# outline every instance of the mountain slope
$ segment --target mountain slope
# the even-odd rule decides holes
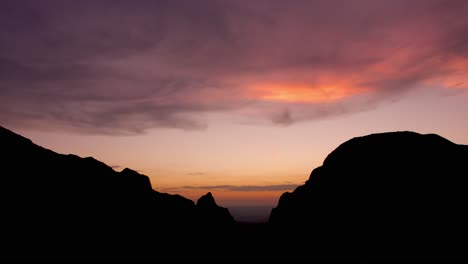
[[[216,226],[221,228],[225,228],[227,226],[232,226],[236,223],[234,219],[227,208],[221,207],[217,205],[215,200],[211,192],[208,192],[207,194],[198,199],[196,206],[199,214],[199,219],[202,225],[208,226]]]
[[[307,182],[292,192],[283,194],[276,208],[272,210],[270,221],[278,234],[299,232],[310,241],[308,246],[326,254],[355,254],[367,256],[376,255],[384,256],[393,255],[424,255],[465,254],[466,242],[462,242],[468,233],[467,226],[468,217],[465,210],[468,199],[468,147],[455,144],[437,135],[423,135],[412,132],[392,132],[354,138],[344,143],[327,156],[322,166],[313,170]]]
[[[130,169],[117,172],[105,164],[93,158],[83,158],[73,155],[62,155],[35,145],[29,140],[0,127],[0,208],[2,215],[0,222],[0,258],[97,258],[144,257],[183,260],[191,259],[284,260],[328,258],[390,257],[466,257],[468,231],[465,210],[468,199],[468,146],[457,145],[437,135],[422,135],[411,132],[400,132],[377,134],[351,139],[329,154],[322,166],[314,169],[308,181],[293,192],[283,194],[271,215],[269,225],[236,225],[228,210],[217,205],[211,193],[204,195],[196,203],[181,196],[153,191],[149,178]]]
[[[206,219],[221,207],[216,206],[203,211],[198,210],[194,202],[179,195],[171,195],[153,190],[149,178],[127,168],[120,172],[115,171],[105,164],[93,158],[83,158],[73,155],[62,155],[33,144],[30,140],[20,136],[0,126],[0,158],[1,162],[0,187],[0,202],[2,213],[1,230],[4,247],[0,255],[20,256],[55,255],[105,255],[154,254],[171,255],[176,250],[180,255],[191,254],[189,245],[191,238],[200,235],[197,227],[201,218]]]

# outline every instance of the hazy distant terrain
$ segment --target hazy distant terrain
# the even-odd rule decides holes
[[[229,210],[231,214],[237,222],[258,223],[267,223],[272,209],[275,206],[228,206]]]

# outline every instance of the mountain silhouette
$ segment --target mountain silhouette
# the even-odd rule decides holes
[[[303,243],[291,243],[291,248],[298,248],[326,255],[355,255],[371,257],[445,257],[457,257],[466,256],[468,216],[466,210],[468,199],[468,146],[455,144],[437,135],[432,134],[424,135],[412,132],[391,132],[354,138],[342,144],[327,157],[321,166],[313,170],[307,182],[293,191],[282,195],[276,208],[271,211],[270,222],[278,237],[296,234],[309,242],[305,249]]]
[[[306,259],[418,258],[466,258],[468,217],[465,212],[468,199],[468,146],[457,145],[435,134],[422,135],[412,132],[396,132],[377,134],[354,138],[342,144],[327,156],[322,166],[314,169],[306,183],[290,193],[284,193],[265,224],[237,224],[227,209],[219,206],[210,192],[200,198],[196,203],[179,195],[163,193],[154,190],[148,177],[128,168],[118,172],[94,158],[82,158],[75,155],[62,155],[36,145],[30,140],[0,127],[0,211],[0,259],[27,259],[128,259],[213,260],[217,261],[276,260],[287,262]]]
[[[227,226],[232,226],[236,223],[234,219],[227,208],[221,207],[217,205],[213,196],[211,192],[209,192],[200,198],[199,198],[196,205],[200,220],[202,224],[210,226],[219,226],[223,228]]]
[[[154,190],[148,177],[127,168],[118,173],[105,164],[93,158],[81,158],[75,155],[62,155],[36,145],[31,141],[0,126],[1,190],[0,194],[2,219],[1,224],[1,241],[3,246],[0,250],[2,256],[40,257],[55,256],[126,256],[151,254],[157,256],[190,255],[197,251],[187,244],[203,235],[198,226],[204,221],[216,221],[216,228],[223,228],[226,223],[231,228],[233,220],[227,209],[217,206],[211,194],[209,203],[200,203],[196,206],[194,202],[181,196],[162,193]],[[205,223],[204,232],[214,227]]]

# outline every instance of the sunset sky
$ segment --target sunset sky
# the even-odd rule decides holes
[[[1,0],[0,5],[0,124],[56,152],[95,157],[119,171],[128,166],[150,177],[155,190],[180,194],[195,201],[210,190],[220,206],[274,206],[283,192],[290,191],[307,180],[312,169],[321,165],[327,154],[349,138],[378,132],[410,130],[422,133],[436,133],[458,144],[468,144],[468,1],[399,0],[301,1],[273,0],[233,1],[189,0],[147,1]]]

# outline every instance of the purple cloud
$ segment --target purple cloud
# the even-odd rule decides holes
[[[189,1],[52,1],[6,1],[0,2],[0,120],[4,125],[66,130],[84,133],[126,134],[139,133],[154,127],[170,127],[184,129],[201,129],[207,125],[206,113],[234,111],[276,124],[288,125],[294,122],[318,119],[366,110],[397,96],[412,88],[428,85],[457,89],[468,87],[468,3],[464,1],[417,0],[413,1],[299,1]]]

